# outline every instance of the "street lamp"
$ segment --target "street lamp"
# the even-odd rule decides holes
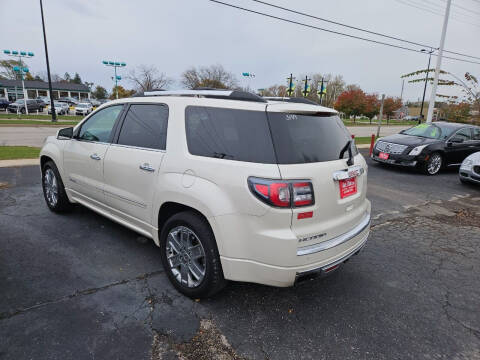
[[[117,98],[118,100],[118,81],[122,80],[121,76],[117,75],[117,67],[123,67],[127,66],[125,62],[123,62],[107,61],[105,60],[101,62],[106,66],[114,67],[114,77],[111,79],[115,81],[116,100]]]
[[[250,90],[250,83],[252,78],[255,78],[255,74],[250,72],[242,72],[242,76],[248,78],[248,90]]]
[[[20,75],[22,83],[23,94],[26,114],[28,115],[28,109],[26,100],[27,96],[24,83],[24,74],[28,73],[29,71],[28,67],[24,66],[23,63],[22,58],[30,58],[34,56],[33,52],[20,51],[14,50],[3,50],[4,54],[14,57],[18,58],[18,59],[20,66],[15,66],[13,69],[16,73]],[[15,97],[17,100],[17,94],[16,92]]]
[[[423,117],[423,113],[424,103],[426,91],[427,84],[430,67],[431,60],[431,56],[434,51],[434,49],[430,49],[430,51],[429,51],[425,49],[421,49],[421,52],[427,53],[429,54],[429,58],[428,63],[427,70],[425,78],[425,81],[423,94],[420,113],[419,119],[419,123],[422,121]]]

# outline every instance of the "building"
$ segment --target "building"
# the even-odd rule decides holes
[[[90,90],[85,84],[79,84],[63,82],[52,82],[52,98],[57,99],[60,97],[70,97],[82,100],[80,99],[90,98],[91,95]],[[0,79],[0,97],[4,97],[11,101],[14,101],[18,99],[23,99],[23,89],[21,80],[6,80]],[[48,82],[38,81],[31,81],[25,80],[25,90],[27,94],[27,99],[34,99],[40,96],[50,97],[48,86]]]

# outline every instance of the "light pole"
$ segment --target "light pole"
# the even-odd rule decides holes
[[[429,52],[425,49],[421,49],[422,52],[425,52],[429,54],[429,58],[428,63],[427,70],[425,78],[425,81],[423,94],[421,106],[419,121],[419,123],[422,121],[423,117],[424,100],[425,100],[426,89],[427,85],[429,72],[430,70],[431,56],[434,51],[432,48]]]
[[[102,63],[107,66],[114,67],[114,77],[111,78],[115,81],[116,100],[117,98],[118,100],[118,81],[122,79],[121,76],[117,75],[117,67],[125,67],[126,65],[126,63],[125,62],[121,62],[107,61],[103,60]]]
[[[24,74],[29,72],[29,71],[28,67],[24,67],[23,64],[22,58],[30,58],[34,56],[33,52],[20,51],[14,50],[4,50],[4,54],[14,57],[18,58],[18,59],[20,66],[16,66],[14,67],[14,71],[20,75],[22,83],[23,94],[26,114],[28,115],[28,109],[26,100],[27,96],[27,94],[25,90],[24,79]],[[17,93],[16,96],[17,98]]]
[[[255,78],[255,74],[250,72],[244,72],[243,71],[242,76],[248,78],[248,86],[247,84],[248,90],[250,90],[250,82],[252,78]]]

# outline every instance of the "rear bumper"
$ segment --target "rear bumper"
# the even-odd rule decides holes
[[[367,220],[363,219],[357,226],[344,234],[328,241],[319,244],[325,244],[323,248],[310,246],[308,250],[313,252],[303,253],[299,247],[295,258],[300,258],[308,260],[299,265],[295,266],[281,266],[269,264],[263,262],[246,259],[233,258],[225,256],[220,256],[225,278],[236,281],[240,281],[251,282],[280,287],[286,287],[294,285],[299,280],[312,275],[321,275],[326,274],[359,252],[365,245],[367,241],[370,229],[370,215],[368,211]],[[295,239],[295,244],[299,241]]]

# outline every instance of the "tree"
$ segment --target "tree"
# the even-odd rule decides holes
[[[60,82],[71,82],[71,77],[69,73],[67,71],[64,75],[63,80]]]
[[[366,103],[366,96],[364,92],[357,86],[352,86],[348,85],[346,89],[351,88],[343,92],[339,95],[335,103],[335,109],[346,114],[347,117],[354,116],[354,122],[356,122],[356,116],[361,115],[365,111]]]
[[[273,85],[261,91],[261,96],[274,97],[286,97],[287,95],[287,87],[283,85]]]
[[[73,79],[70,80],[70,83],[81,84],[82,84],[82,81],[80,75],[76,72],[73,78]]]
[[[384,100],[383,114],[385,114],[387,118],[387,122],[388,121],[395,111],[402,107],[402,102],[400,98],[386,97]]]
[[[160,73],[158,69],[154,66],[140,65],[136,69],[132,69],[129,73],[126,78],[132,83],[133,83],[137,91],[141,93],[148,91],[164,89],[171,85],[173,81],[172,79],[167,77],[164,73]]]
[[[225,70],[222,65],[216,64],[218,65],[212,65],[208,67],[201,67],[199,68],[193,67],[185,71],[182,75],[181,81],[184,86],[190,89],[196,89],[202,87],[225,89],[233,89],[238,87],[238,81],[233,73],[231,73]]]
[[[363,112],[363,115],[367,116],[370,120],[370,125],[372,122],[373,117],[379,114],[380,104],[377,94],[367,94],[369,95],[365,95],[365,108]]]
[[[10,59],[8,60],[0,60],[0,79],[11,80],[16,80],[18,75],[17,74],[13,69],[16,66],[22,66],[22,64],[17,60]]]
[[[443,106],[441,110],[442,116],[445,120],[455,122],[467,122],[470,117],[471,106],[472,105],[466,102],[462,102],[458,104],[451,102]]]
[[[121,98],[127,98],[132,96],[137,92],[134,90],[127,90],[120,85],[117,86],[118,92],[118,97]],[[110,98],[111,99],[116,99],[116,90],[115,86],[114,86],[111,93]]]
[[[108,96],[107,90],[103,87],[98,85],[92,93],[92,96],[97,99],[106,99]]]

